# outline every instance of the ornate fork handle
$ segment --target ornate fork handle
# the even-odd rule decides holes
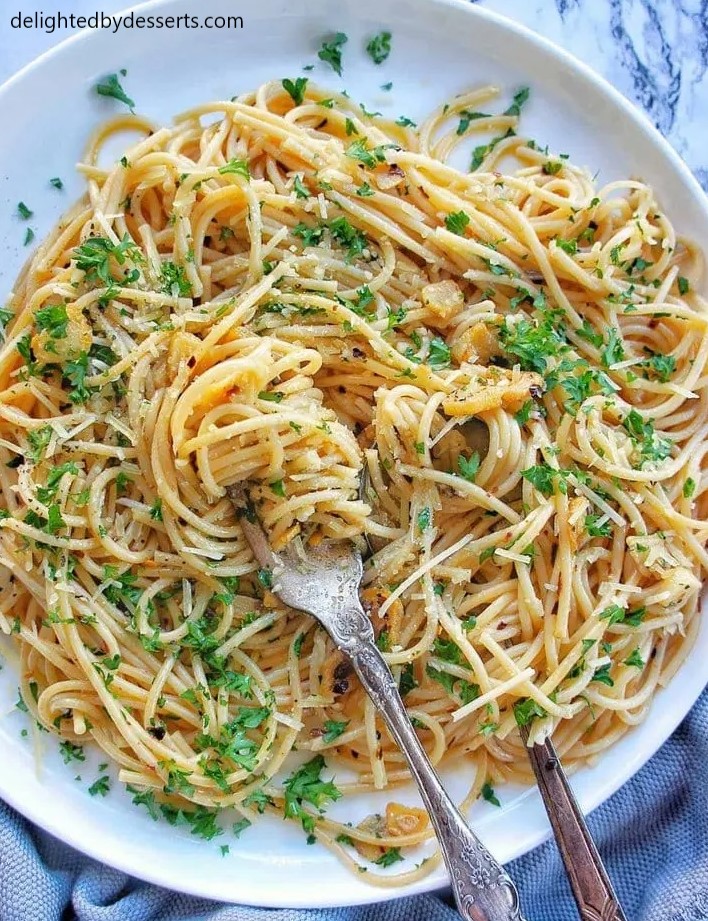
[[[528,753],[568,876],[582,921],[627,921],[584,820],[552,742],[548,740],[528,748]],[[527,733],[522,729],[524,743],[527,739]]]
[[[314,616],[327,631],[338,648],[351,659],[354,669],[404,755],[417,782],[434,828],[449,872],[457,906],[465,921],[521,921],[518,894],[510,878],[472,832],[445,791],[413,729],[391,672],[375,644],[373,627],[359,600],[362,566],[361,556],[344,541],[323,542],[304,559],[293,553],[274,554],[240,487],[231,487],[228,492],[240,515],[243,532],[259,564],[271,570],[273,591],[285,604]]]
[[[327,627],[338,647],[349,656],[357,674],[376,707],[383,717],[394,739],[406,757],[412,774],[417,782],[440,845],[451,879],[451,884],[459,912],[466,921],[522,921],[517,890],[510,878],[471,830],[444,789],[411,724],[390,669],[376,646],[370,621],[361,608],[348,611]]]

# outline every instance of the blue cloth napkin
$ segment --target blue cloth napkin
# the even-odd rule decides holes
[[[708,916],[708,693],[704,691],[700,700],[669,741],[639,773],[589,818],[590,827],[626,910],[628,921],[698,921]],[[460,921],[450,902],[441,896],[420,896],[377,905],[346,909],[300,910],[272,910],[226,905],[179,894],[140,882],[87,858],[40,831],[0,801],[0,921],[242,921]],[[508,866],[520,889],[526,921],[577,921],[577,915],[555,844],[550,841]]]

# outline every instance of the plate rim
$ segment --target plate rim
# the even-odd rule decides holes
[[[708,226],[708,196],[687,164],[639,106],[630,101],[608,79],[554,41],[502,13],[479,5],[477,0],[417,0],[432,6],[458,9],[470,17],[488,21],[509,32],[577,74],[620,111],[668,161],[670,168],[695,197],[698,210],[702,212]],[[174,877],[131,860],[128,852],[116,851],[102,844],[100,837],[89,839],[77,837],[71,826],[60,826],[58,816],[43,814],[41,802],[22,800],[11,785],[7,786],[0,780],[0,795],[5,802],[30,821],[59,840],[95,861],[103,862],[137,879],[173,891],[220,902],[222,897],[212,894],[194,878],[176,889]],[[708,682],[708,661],[701,671],[692,647],[678,671],[683,671],[689,661],[693,662],[696,674],[688,696],[689,706],[683,704],[664,717],[658,743],[629,758],[627,770],[618,774],[598,792],[584,797],[583,814],[588,815],[608,800],[637,774],[667,741],[694,706]],[[257,907],[288,908],[325,908],[372,904],[440,890],[449,884],[446,869],[442,868],[408,886],[393,889],[372,887],[350,893],[346,901],[324,898],[297,897],[286,900],[277,897],[267,903],[245,893],[239,904]],[[105,30],[87,27],[67,37],[33,58],[0,84],[0,107],[8,94],[30,74],[41,69],[48,62],[67,53]],[[529,853],[552,837],[550,825],[511,849],[512,853],[504,862],[515,860]],[[144,14],[170,6],[175,0],[145,0],[116,11],[113,15]],[[708,617],[708,594],[704,583],[699,618]],[[526,793],[537,796],[537,791],[532,786]],[[392,6],[401,5],[399,0],[392,0]],[[663,696],[666,687],[657,692]],[[511,812],[506,821],[512,822]]]

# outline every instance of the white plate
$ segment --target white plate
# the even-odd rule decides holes
[[[26,225],[14,213],[20,199],[36,212],[30,224],[41,237],[82,188],[72,170],[90,130],[117,106],[91,92],[96,79],[126,67],[125,87],[142,112],[162,122],[192,104],[241,92],[269,79],[300,75],[304,64],[314,62],[322,36],[336,30],[349,34],[342,81],[320,62],[308,77],[335,88],[343,86],[369,107],[414,118],[473,84],[494,81],[509,91],[528,83],[534,93],[522,120],[525,132],[599,173],[601,180],[633,175],[650,181],[681,232],[708,241],[708,202],[684,164],[643,117],[611,87],[577,61],[525,29],[477,7],[452,0],[291,0],[202,0],[199,14],[243,15],[245,30],[139,30],[80,34],[42,57],[0,88],[0,121],[5,127],[0,158],[0,291],[8,291],[27,254],[21,245]],[[0,794],[27,817],[78,849],[134,875],[179,890],[223,900],[270,906],[323,906],[362,903],[435,888],[447,882],[442,869],[405,891],[376,889],[350,874],[323,847],[307,847],[300,829],[272,819],[255,824],[222,858],[218,846],[226,837],[208,844],[164,823],[154,823],[115,786],[106,799],[89,798],[85,789],[97,776],[98,759],[66,767],[56,753],[55,740],[40,736],[45,752],[38,777],[31,742],[19,736],[25,717],[15,710],[17,676],[9,666],[0,675],[0,734]],[[708,677],[708,625],[705,621],[697,645],[668,691],[657,695],[650,717],[591,768],[576,775],[572,783],[585,812],[603,802],[659,748],[696,700]],[[537,793],[503,788],[501,810],[480,802],[471,813],[473,825],[499,860],[507,861],[537,846],[550,832]],[[375,67],[363,52],[364,40],[384,27],[393,32],[393,52],[384,66]],[[194,14],[192,0],[158,0],[139,9],[144,13]],[[367,814],[376,796],[334,806],[338,815],[357,819]],[[447,777],[452,791],[463,791],[465,773],[462,767]],[[67,191],[59,193],[47,184],[53,175],[63,178]],[[390,79],[395,85],[390,93],[379,88]]]

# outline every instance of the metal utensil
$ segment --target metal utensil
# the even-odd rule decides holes
[[[348,541],[324,541],[308,551],[304,559],[288,549],[282,553],[273,552],[252,508],[240,488],[229,487],[229,495],[241,517],[243,532],[260,566],[272,573],[272,591],[284,603],[313,617],[324,627],[339,650],[349,658],[361,682],[406,758],[412,774],[416,781],[436,833],[449,874],[457,907],[465,921],[522,921],[517,890],[510,878],[472,831],[443,787],[410,722],[393,676],[375,643],[373,627],[360,602],[359,589],[363,573],[361,553]]]
[[[567,779],[560,760],[550,739],[541,744],[529,745],[527,727],[519,727],[570,883],[582,921],[627,921]],[[462,424],[461,429],[470,450],[485,458],[489,450],[489,429],[479,417],[471,417]]]
[[[525,727],[521,727],[521,733],[572,889],[582,921],[626,921],[626,917],[581,812],[555,749],[550,739],[542,743],[528,746],[528,733]]]

